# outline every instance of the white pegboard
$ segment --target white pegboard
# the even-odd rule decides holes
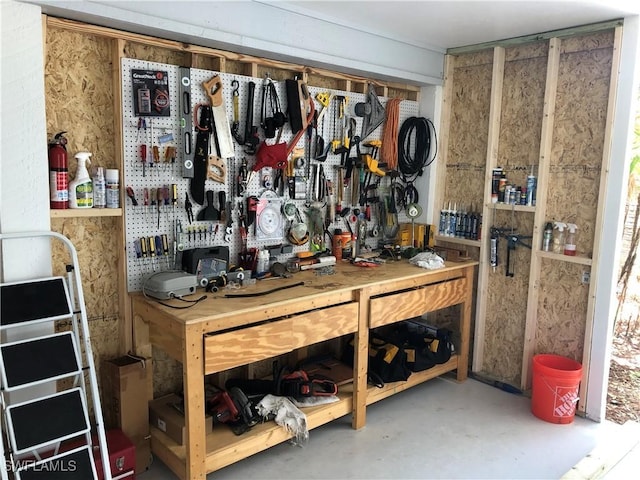
[[[246,154],[243,146],[235,144],[235,158],[226,159],[226,184],[206,180],[205,190],[213,190],[217,208],[218,192],[224,190],[233,207],[232,215],[233,233],[229,244],[224,242],[224,223],[198,220],[189,225],[185,208],[185,197],[189,194],[195,218],[202,207],[194,202],[189,193],[190,179],[181,178],[181,168],[183,147],[180,129],[179,98],[179,71],[177,66],[123,58],[122,69],[124,144],[124,184],[134,189],[139,206],[135,207],[126,197],[125,212],[128,291],[140,291],[145,278],[155,271],[173,269],[173,243],[181,244],[184,249],[219,245],[229,247],[231,263],[235,263],[242,247],[238,227],[238,203],[243,202],[246,210],[246,198],[237,197],[232,178],[237,175],[243,159],[246,159],[250,171],[255,162],[255,156]],[[138,149],[145,130],[138,130],[138,118],[134,113],[131,73],[132,69],[168,71],[171,117],[147,117],[146,141],[150,155],[152,143],[151,130],[152,125],[156,146],[159,134],[173,134],[177,157],[174,165],[147,166],[144,177]],[[191,110],[198,104],[209,102],[201,83],[209,80],[215,75],[220,75],[223,87],[222,92],[229,122],[233,116],[232,98],[233,94],[232,81],[238,80],[240,133],[244,134],[247,100],[248,83],[252,81],[256,84],[254,102],[254,125],[259,127],[263,83],[264,79],[191,68]],[[170,257],[143,261],[137,259],[133,243],[143,237],[167,234]],[[178,201],[175,209],[170,206],[161,206],[159,226],[157,209],[142,206],[143,188],[170,187],[176,183]],[[265,191],[261,181],[265,177],[272,178],[272,169],[266,168],[251,175],[246,194],[261,197]],[[326,177],[336,187],[343,181],[337,177],[341,156],[330,152],[323,164]],[[262,248],[278,244],[288,244],[286,238],[259,238],[253,225],[249,230],[247,248]],[[348,97],[348,113],[356,103],[366,101],[366,94],[307,87],[313,99],[320,91]],[[325,114],[323,137],[326,145],[334,139],[334,118],[339,104],[333,100]],[[418,102],[404,100],[400,104],[400,125],[407,118],[418,115]],[[284,82],[274,82],[282,110],[286,112],[287,102]],[[289,143],[293,137],[288,122],[279,141]],[[338,227],[346,231],[344,220],[339,218],[329,226],[329,232]],[[383,126],[379,126],[366,140],[381,139]],[[351,193],[348,187],[344,193],[343,207],[350,206]],[[304,217],[306,200],[293,200]],[[366,242],[368,246],[375,247],[379,239],[368,236]],[[355,132],[360,135],[363,118],[355,117],[357,125]],[[293,247],[293,253],[310,249],[308,244]],[[177,224],[182,226],[183,234],[174,239],[174,231]],[[389,181],[383,179],[378,191],[382,196]],[[307,148],[306,135],[303,135],[296,146]],[[372,219],[369,223],[369,231],[376,221],[376,211],[372,207]],[[296,170],[296,175],[305,176],[306,166]],[[279,203],[289,200],[286,185],[285,192]],[[406,216],[400,212],[398,222],[407,222]],[[259,128],[259,139],[264,142],[264,131]],[[378,97],[384,107],[388,98]],[[289,255],[281,255],[278,260],[284,262]],[[322,134],[322,122],[318,126],[318,134]],[[321,105],[316,101],[316,110],[320,112]],[[212,153],[215,153],[215,145],[212,141]],[[188,234],[189,229],[198,233]],[[165,150],[161,148],[161,158]],[[354,147],[351,156],[356,154]]]

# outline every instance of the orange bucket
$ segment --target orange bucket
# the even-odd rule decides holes
[[[573,421],[578,400],[578,390],[582,375],[582,365],[578,362],[562,356],[549,354],[540,354],[533,357],[532,396],[531,410],[535,416],[547,422],[559,424],[567,424]]]

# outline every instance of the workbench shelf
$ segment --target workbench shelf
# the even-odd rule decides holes
[[[50,218],[85,218],[108,217],[122,217],[123,213],[123,208],[88,208],[86,209],[60,209],[56,210],[54,209],[50,210]]]
[[[214,423],[214,431],[206,436],[206,470],[211,471],[218,470],[249,456],[291,439],[291,434],[272,420],[255,426],[247,432],[239,436],[235,435],[228,426]],[[327,404],[302,409],[307,418],[307,428],[311,430],[351,413],[353,409],[353,403],[352,399],[353,389],[352,383],[340,387],[339,401]],[[154,451],[166,465],[182,465],[181,469],[185,469],[186,447],[177,443],[157,428],[152,426],[151,431],[152,442]]]
[[[446,363],[438,365],[420,372],[413,372],[406,381],[395,382],[386,384],[381,388],[368,384],[366,404],[370,405],[376,402],[430,380],[449,372],[454,371],[458,368],[458,355],[452,355],[450,359]]]

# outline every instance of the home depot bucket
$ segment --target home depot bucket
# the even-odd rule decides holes
[[[582,365],[574,360],[561,356],[549,354],[540,354],[533,357],[532,398],[531,408],[534,415],[547,422],[559,424],[567,424],[573,421],[578,399],[578,389],[582,374]]]

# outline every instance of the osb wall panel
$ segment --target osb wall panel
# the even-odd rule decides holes
[[[482,202],[484,190],[484,179],[489,121],[489,110],[491,90],[492,64],[484,52],[455,57],[455,61],[451,107],[451,116],[444,196],[445,202],[456,203],[458,207],[470,208],[472,204],[478,210]]]
[[[170,393],[174,393],[182,391],[182,376],[183,372],[181,363],[168,356],[163,350],[153,347],[152,351],[154,366],[153,377],[154,399]]]
[[[507,276],[507,239],[500,236],[498,248],[498,267],[489,273],[487,292],[487,313],[485,321],[484,370],[492,376],[518,386],[520,381],[522,353],[524,344],[524,334],[526,319],[531,249],[519,244],[510,252],[513,277]],[[530,236],[533,228],[533,214],[522,212],[496,211],[491,223],[485,224],[484,232],[489,236],[489,229],[491,225],[515,232],[524,236]],[[523,243],[531,245],[532,238],[522,238]]]
[[[112,72],[110,42],[101,38],[79,34],[58,29],[48,29],[45,68],[45,95],[48,139],[52,139],[55,134],[61,131],[67,131],[69,159],[69,172],[71,179],[75,175],[76,163],[74,156],[78,151],[87,151],[92,153],[91,161],[93,166],[99,165],[115,169],[115,147],[113,121],[114,115],[112,89]]]
[[[565,262],[543,259],[541,268],[537,322],[535,353],[551,353],[565,356],[582,362],[584,336],[585,332],[586,306],[588,301],[589,285],[581,282],[582,271],[591,271],[587,266]]]
[[[522,59],[506,62],[503,87],[502,105],[498,154],[498,165],[503,167],[507,175],[507,179],[510,184],[521,186],[526,185],[526,177],[532,166],[536,166],[536,172],[538,163],[546,74],[546,58],[539,57],[532,59]],[[507,52],[519,51],[521,48],[509,48]]]
[[[118,314],[117,260],[118,256],[116,241],[114,236],[116,219],[109,217],[92,219],[80,218],[51,219],[52,230],[63,234],[73,243],[77,251],[87,313],[90,318],[97,317],[113,316]],[[64,268],[69,261],[64,247],[57,241],[52,249],[56,275],[65,275]]]
[[[47,32],[47,43],[45,63],[45,92],[47,131],[49,140],[58,132],[66,131],[70,179],[75,177],[77,163],[73,157],[79,150],[92,152],[92,165],[116,169],[113,120],[112,73],[110,41],[101,38],[50,28]],[[99,378],[99,368],[103,361],[121,355],[119,341],[119,317],[117,271],[117,247],[114,235],[117,229],[117,218],[69,218],[51,220],[51,230],[64,234],[76,247],[95,363]],[[56,275],[66,275],[64,266],[70,263],[70,258],[64,246],[59,241],[52,241],[53,268]]]
[[[498,164],[504,168],[509,183],[518,186],[526,185],[526,176],[534,165],[537,172],[546,77],[546,57],[539,56],[548,50],[545,46],[534,44],[506,49],[505,58],[512,59],[505,62],[498,154]],[[492,376],[517,385],[520,381],[522,351],[524,347],[531,249],[519,244],[510,253],[513,277],[506,276],[507,262],[507,238],[500,237],[498,251],[499,265],[495,272],[490,273],[488,283],[486,330],[484,349],[484,369]],[[485,219],[484,234],[490,236],[490,228],[494,226],[523,236],[522,241],[528,245],[532,244],[531,236],[533,228],[533,213],[501,211],[493,211],[490,219]],[[526,55],[535,55],[535,58],[526,58]]]
[[[128,58],[132,58],[154,62],[190,67],[191,65],[191,56],[183,52],[165,48],[131,42],[129,42],[125,45],[124,52],[124,56]]]
[[[590,255],[593,247],[594,231],[598,201],[598,192],[600,179],[611,68],[612,47],[581,51],[561,55],[557,97],[555,127],[551,157],[547,210],[548,218],[577,224],[580,233],[577,238],[577,247],[580,253]],[[580,37],[587,46],[593,43],[591,37]]]
[[[527,60],[539,58],[544,58],[546,64],[548,53],[548,41],[542,41],[511,47],[505,49],[505,62],[511,62],[523,59]]]

